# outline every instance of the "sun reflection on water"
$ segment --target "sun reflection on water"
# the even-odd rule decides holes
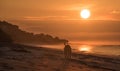
[[[90,52],[91,50],[91,46],[87,45],[82,45],[79,47],[79,51],[84,52]]]

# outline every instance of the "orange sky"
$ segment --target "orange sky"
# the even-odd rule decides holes
[[[0,20],[6,20],[13,23],[18,25],[21,29],[31,32],[38,33],[47,33],[53,35],[58,36],[62,38],[65,38],[71,41],[71,40],[82,41],[101,41],[104,43],[103,41],[112,41],[110,42],[116,41],[120,43],[120,27],[119,29],[120,23],[120,0],[0,0]],[[80,16],[80,11],[85,8],[86,8],[90,10],[91,11],[91,15],[89,19],[85,20],[82,20]],[[89,20],[91,21],[86,21]]]
[[[23,20],[44,20],[49,19],[56,20],[60,19],[62,20],[81,19],[79,14],[81,9],[86,8],[88,8],[91,12],[91,17],[88,19],[95,20],[119,20],[120,16],[120,0],[0,0],[0,19],[7,19],[7,20],[11,19],[14,20],[12,19]]]

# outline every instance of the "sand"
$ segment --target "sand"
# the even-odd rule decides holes
[[[109,56],[97,55],[93,54],[77,53],[72,53],[72,59],[64,64],[65,60],[63,55],[63,51],[54,49],[51,49],[43,47],[38,47],[28,46],[16,44],[9,44],[11,45],[1,46],[0,47],[0,71],[120,71],[120,57]]]

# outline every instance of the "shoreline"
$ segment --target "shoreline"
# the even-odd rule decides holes
[[[72,48],[72,54],[82,54],[89,55],[100,56],[105,57],[112,58],[116,57],[114,58],[119,58],[120,60],[120,55],[109,55],[105,54],[107,55],[98,53],[86,52],[79,51],[76,49]],[[18,44],[21,45],[27,46],[31,47],[40,48],[50,49],[53,50],[51,49],[60,51],[64,52],[63,51],[64,45],[62,46],[63,48],[50,48],[51,47],[52,47],[52,45],[49,47],[49,43],[47,47],[46,47],[43,45],[44,46],[40,45],[42,46],[36,45],[38,46],[31,45],[27,44],[29,45],[23,44]],[[55,47],[55,46],[58,47],[55,45],[57,44],[53,45]],[[101,45],[101,46],[105,46],[103,45]],[[62,45],[61,43],[60,45]],[[116,46],[117,46],[117,45],[116,44]],[[74,52],[74,50],[75,50],[75,51]],[[77,50],[77,51],[76,52],[76,50]],[[100,45],[99,45],[99,46],[100,46]]]
[[[38,71],[63,71],[61,67],[62,65],[63,67],[64,58],[63,51],[56,49],[47,48],[43,47],[37,47],[29,46],[18,44],[11,44],[7,46],[4,46],[0,47],[0,70],[7,71]],[[77,53],[72,53],[72,58],[70,62],[64,67],[66,68],[62,67],[66,70],[65,71],[96,71],[119,71],[120,69],[120,59],[116,57],[102,56],[93,54]]]

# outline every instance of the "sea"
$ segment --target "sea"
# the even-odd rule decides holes
[[[72,44],[70,45],[72,49],[72,52],[83,53],[90,53],[94,54],[107,55],[116,56],[120,56],[120,45],[85,45],[81,44],[83,45],[79,44]],[[62,50],[63,51],[65,46],[63,45],[65,44],[62,44],[58,45],[34,45],[38,47],[43,47],[48,48]]]

